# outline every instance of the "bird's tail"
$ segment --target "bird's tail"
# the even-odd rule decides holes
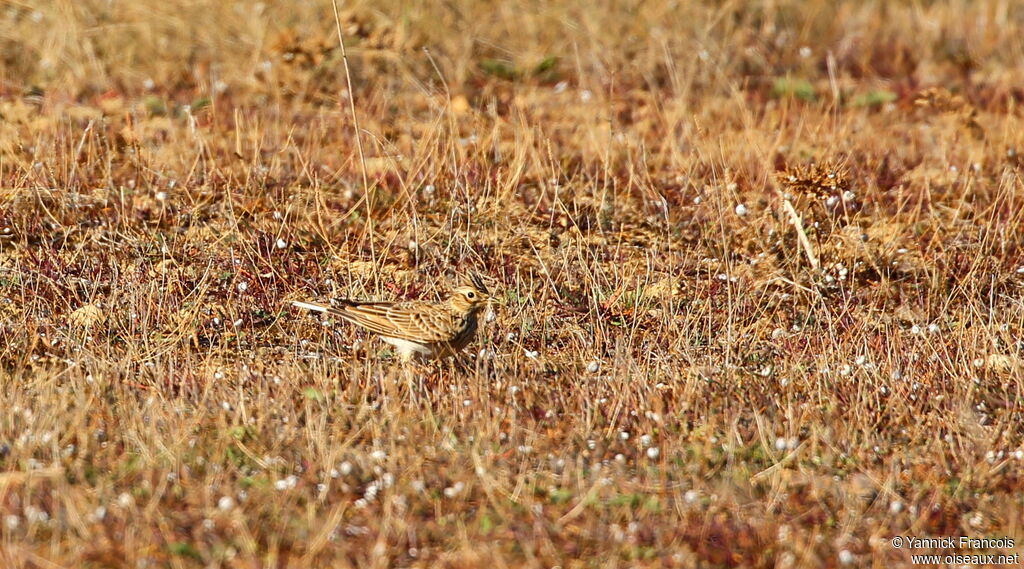
[[[297,301],[293,301],[292,304],[296,307],[314,311],[319,312],[327,312],[330,308],[329,306],[312,303]]]

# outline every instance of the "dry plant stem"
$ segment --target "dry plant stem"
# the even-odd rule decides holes
[[[341,50],[348,95],[348,102],[353,122],[354,134],[358,153],[363,184],[363,194],[366,201],[367,221],[367,235],[363,237],[368,239],[371,253],[371,261],[376,263],[374,227],[372,191],[369,185],[364,153],[361,138],[362,132],[359,123],[355,105],[355,96],[349,66],[349,62],[341,26],[340,16],[338,10],[337,0],[332,0],[332,6],[334,14],[339,45]],[[339,96],[339,105],[345,101]]]
[[[810,242],[805,233],[804,227],[801,218],[788,199],[787,201],[783,196],[779,195],[783,208],[786,212],[796,232],[799,241],[807,257],[812,270],[817,271],[819,268],[819,262]]]

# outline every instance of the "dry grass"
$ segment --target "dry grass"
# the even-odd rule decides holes
[[[358,2],[341,6],[354,91],[348,94],[330,2],[93,1],[7,2],[0,17],[0,488],[0,565],[7,567],[784,567],[909,565],[909,552],[889,546],[894,534],[1008,536],[1022,542],[1023,235],[1021,162],[1024,11],[1015,2],[853,2],[601,3]],[[485,273],[507,305],[459,364],[399,370],[385,345],[345,326],[333,330],[288,307],[289,299],[338,297],[437,298],[457,271]],[[349,103],[361,122],[370,190],[365,192]]]

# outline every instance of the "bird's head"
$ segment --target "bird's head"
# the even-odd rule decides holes
[[[474,274],[464,276],[458,287],[453,290],[450,302],[457,310],[472,311],[477,311],[488,303],[494,300],[490,293],[478,275]]]

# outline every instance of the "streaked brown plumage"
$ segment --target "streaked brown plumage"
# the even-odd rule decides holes
[[[342,319],[379,335],[386,342],[395,346],[401,358],[406,361],[415,356],[427,359],[452,356],[469,344],[476,332],[479,312],[492,298],[480,278],[474,275],[464,279],[461,285],[453,290],[451,295],[444,303],[434,303],[423,301],[390,302],[360,301],[344,299],[337,302],[332,306],[303,302],[292,302],[295,306],[328,314]]]

